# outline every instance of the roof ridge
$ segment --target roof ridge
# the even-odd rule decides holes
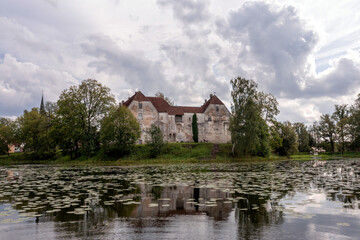
[[[204,113],[210,104],[217,104],[224,105],[224,103],[214,94],[210,94],[210,99],[206,101],[203,105],[199,106],[173,106],[168,103],[165,99],[161,97],[151,96],[145,96],[141,91],[138,91],[126,101],[122,104],[128,107],[131,103],[131,102],[135,100],[138,101],[147,101],[151,102],[158,112],[166,112],[171,115],[182,115],[186,112],[191,113]]]

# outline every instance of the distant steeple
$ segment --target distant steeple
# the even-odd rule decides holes
[[[44,103],[43,92],[42,95],[40,107],[40,114],[45,115],[46,113],[44,105]]]

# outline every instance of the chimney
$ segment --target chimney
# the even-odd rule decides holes
[[[120,106],[123,106],[125,102],[126,101],[122,100]]]
[[[210,94],[210,100],[213,96],[213,94]]]
[[[207,100],[206,98],[204,103],[208,102],[207,101]]]

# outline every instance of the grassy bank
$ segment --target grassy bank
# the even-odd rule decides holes
[[[287,160],[286,158],[273,155],[266,158],[257,157],[235,158],[231,156],[231,144],[217,144],[217,145],[210,143],[168,143],[165,147],[162,153],[156,158],[149,158],[148,155],[149,148],[145,145],[137,145],[132,154],[122,158],[111,158],[100,153],[90,158],[81,157],[77,159],[72,159],[68,156],[61,156],[61,153],[56,159],[46,160],[40,160],[34,159],[31,155],[24,153],[18,153],[10,154],[10,156],[0,156],[0,165],[25,164],[47,164],[70,165],[117,165],[121,166],[140,165],[174,164],[197,163],[258,163],[272,161]],[[349,152],[344,154],[338,153],[326,153],[316,156],[310,155],[307,153],[301,153],[291,156],[290,160],[300,160],[300,161],[317,159],[328,160],[334,160],[342,158],[360,158],[360,152]]]
[[[284,159],[277,156],[271,156],[267,158],[256,157],[238,158],[231,157],[231,144],[217,144],[217,145],[210,143],[168,143],[165,147],[162,153],[156,158],[149,158],[148,155],[149,148],[145,145],[137,145],[132,154],[122,158],[111,158],[100,153],[90,158],[81,157],[77,159],[72,159],[68,156],[63,156],[59,155],[56,159],[46,160],[29,159],[34,158],[30,155],[25,153],[16,153],[9,156],[0,156],[0,165],[23,164],[48,164],[71,165],[117,165],[121,166],[138,165],[176,164],[191,163],[249,163],[262,162],[272,160],[279,160]]]
[[[308,153],[301,153],[294,155],[291,156],[291,159],[296,160],[311,160],[315,159],[330,160],[334,160],[348,158],[360,158],[360,152],[347,152],[343,153],[337,152],[335,153],[324,153],[317,155],[311,155]]]

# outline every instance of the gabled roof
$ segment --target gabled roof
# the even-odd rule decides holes
[[[127,107],[131,104],[132,101],[148,101],[148,100],[143,94],[141,91],[137,91],[139,92],[135,92],[135,94],[126,101],[125,101],[123,105]]]
[[[127,107],[131,104],[132,101],[150,101],[154,106],[158,112],[166,112],[170,115],[184,115],[184,113],[203,113],[207,109],[210,104],[213,104],[224,105],[222,101],[215,95],[210,94],[210,99],[205,102],[201,107],[177,106],[172,106],[167,103],[163,98],[159,97],[146,97],[142,92],[138,91],[131,97],[126,101],[122,104]]]
[[[201,107],[203,110],[204,113],[205,111],[210,104],[213,104],[224,105],[222,101],[215,95],[212,95],[211,93],[210,98],[210,99],[205,102]]]
[[[159,112],[167,112],[167,109],[171,106],[161,97],[147,97],[148,101],[150,101],[154,106],[157,110]]]

